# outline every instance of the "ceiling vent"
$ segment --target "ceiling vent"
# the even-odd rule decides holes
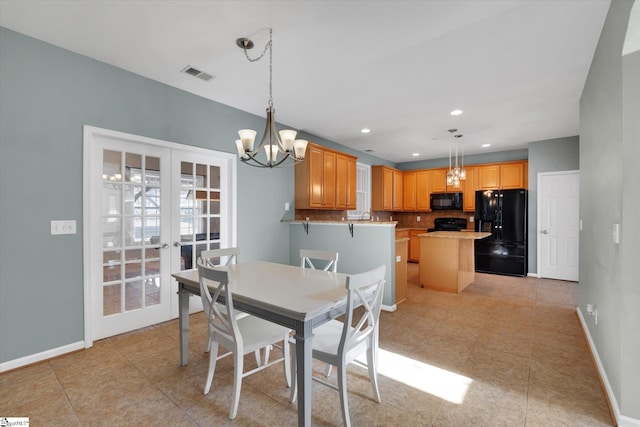
[[[366,149],[365,152],[370,153],[376,152],[372,149]]]
[[[180,71],[193,76],[205,81],[209,81],[213,79],[215,77],[212,75],[197,69],[189,65],[184,68]]]

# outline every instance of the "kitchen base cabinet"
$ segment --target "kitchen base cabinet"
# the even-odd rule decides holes
[[[407,263],[408,245],[409,239],[405,237],[406,238],[397,238],[395,242],[395,253],[396,257],[395,270],[395,300],[396,304],[403,302],[407,296]]]

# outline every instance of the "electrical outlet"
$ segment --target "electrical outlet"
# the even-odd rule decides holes
[[[469,218],[470,223],[474,223],[474,216],[470,216],[470,220]]]
[[[290,204],[289,202],[285,202],[285,211],[289,211],[290,209]]]
[[[620,224],[616,223],[614,223],[613,226],[612,235],[613,243],[618,244],[620,243]]]
[[[420,222],[421,221],[421,217],[419,216],[417,216],[417,222]]]
[[[396,262],[401,262],[401,260],[402,260],[400,255],[397,255],[396,258]]]
[[[74,234],[76,234],[76,220],[51,220],[50,225],[51,235]]]
[[[582,231],[583,229],[583,221],[581,218],[579,221],[579,230]]]

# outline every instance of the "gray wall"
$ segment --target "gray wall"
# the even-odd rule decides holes
[[[526,160],[528,157],[528,149],[521,149],[519,150],[513,150],[470,155],[464,157],[464,164],[468,165],[503,162],[521,160]],[[397,169],[404,170],[427,169],[449,167],[449,157],[446,158],[407,162],[395,164]]]
[[[0,362],[5,362],[83,340],[82,203],[82,152],[83,124],[189,145],[234,153],[237,128],[263,129],[264,119],[188,93],[22,35],[0,27]],[[260,259],[287,263],[289,259],[289,225],[281,223],[285,202],[293,203],[294,184],[292,168],[269,170],[258,169],[239,164],[238,169],[238,240],[243,260]],[[76,219],[78,228],[75,235],[51,236],[49,222],[54,219]]]
[[[355,224],[352,238],[348,230],[347,221],[343,224],[324,224],[310,223],[308,236],[301,223],[292,223],[290,233],[290,263],[294,265],[300,264],[299,249],[308,249],[338,251],[338,272],[350,274],[360,273],[376,268],[381,265],[386,265],[386,280],[383,301],[384,305],[391,306],[395,304],[395,227],[382,225],[363,225]]]
[[[637,125],[638,113],[638,80],[640,76],[637,53],[626,57],[623,71],[622,48],[632,5],[632,1],[612,1],[583,92],[580,103],[580,163],[581,177],[580,210],[583,223],[580,244],[580,263],[579,310],[586,314],[586,304],[597,304],[599,322],[596,326],[593,317],[587,315],[586,322],[621,412],[625,416],[640,419],[640,376],[637,371],[640,358],[640,332],[637,312],[640,302],[637,278],[638,251],[637,244],[640,238],[637,215],[640,208],[638,190],[638,145],[639,137]],[[611,233],[614,222],[621,224],[622,240],[620,245],[613,243]]]
[[[533,142],[529,144],[528,151],[529,155],[528,166],[528,190],[528,273],[537,273],[537,199],[538,195],[537,186],[537,174],[541,172],[547,172],[577,170],[579,169],[579,137],[570,137]]]

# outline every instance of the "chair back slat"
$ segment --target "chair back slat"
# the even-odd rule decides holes
[[[198,264],[198,269],[200,281],[200,291],[204,310],[217,341],[225,343],[227,348],[231,345],[238,343],[242,346],[242,338],[237,325],[235,309],[233,302],[232,287],[229,281],[227,272],[213,269],[209,267],[201,261]],[[216,283],[217,285],[213,295],[211,294],[208,283]]]
[[[337,272],[338,252],[316,250],[300,249],[301,268],[320,269],[327,271]],[[326,261],[325,265],[321,267],[316,267],[313,262],[314,261]]]
[[[203,251],[200,254],[199,258],[205,266],[210,267],[214,267],[224,265],[236,264],[238,261],[239,250],[236,246],[231,248],[215,249]]]
[[[375,332],[381,309],[385,278],[386,267],[383,265],[375,269],[364,273],[348,276],[346,286],[348,292],[347,299],[347,306],[345,316],[344,327],[338,351],[344,354],[357,346]],[[363,310],[362,314],[354,320],[355,315],[354,310],[361,306]]]

